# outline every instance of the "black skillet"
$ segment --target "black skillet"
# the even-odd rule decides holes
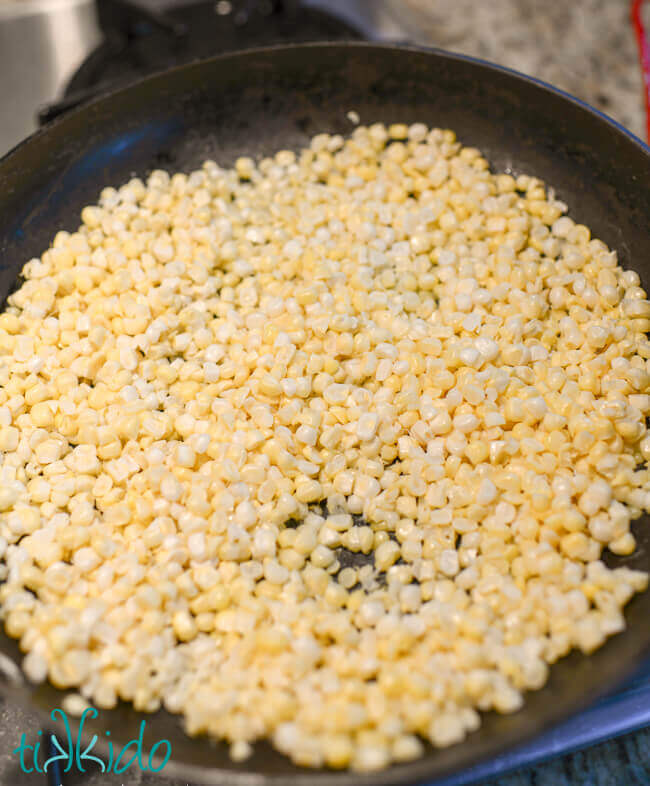
[[[364,122],[420,122],[454,129],[463,143],[481,148],[495,170],[537,175],[555,187],[558,197],[569,204],[571,215],[619,252],[620,264],[638,271],[647,290],[650,283],[650,150],[609,119],[553,88],[497,66],[445,52],[354,43],[292,46],[228,55],[174,69],[111,94],[66,115],[24,142],[0,162],[0,300],[11,290],[25,261],[46,249],[58,228],[76,229],[81,207],[95,201],[102,186],[118,184],[156,168],[188,171],[209,157],[227,165],[238,155],[260,156],[282,148],[298,148],[319,131],[349,133],[353,128],[346,114],[354,109]],[[527,739],[588,704],[631,674],[650,652],[650,592],[636,596],[625,610],[629,628],[588,658],[574,653],[554,666],[547,686],[528,695],[524,708],[512,716],[485,715],[481,728],[463,743],[444,750],[428,750],[421,760],[367,776],[296,768],[265,744],[256,746],[254,755],[242,765],[229,761],[226,746],[186,737],[177,718],[164,713],[144,717],[125,705],[101,714],[91,728],[102,736],[109,729],[115,748],[136,737],[142,718],[147,720],[145,746],[164,738],[172,742],[172,758],[161,774],[207,784],[261,786],[373,785],[422,782],[455,772]],[[47,686],[32,688],[11,667],[3,669],[6,693],[46,713],[61,705],[63,694]],[[650,532],[647,517],[636,523],[637,553],[626,559],[607,558],[609,562],[650,570]],[[0,648],[8,664],[20,662],[17,645],[2,634]]]

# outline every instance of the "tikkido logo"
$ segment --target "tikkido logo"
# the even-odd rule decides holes
[[[98,735],[94,734],[87,746],[82,749],[82,740],[83,728],[86,718],[94,719],[98,717],[98,711],[91,707],[84,711],[79,721],[79,729],[74,740],[68,718],[64,710],[58,708],[53,710],[50,716],[52,720],[63,724],[65,731],[64,743],[53,733],[31,745],[27,744],[25,732],[21,735],[20,743],[12,752],[19,755],[21,771],[27,774],[34,772],[51,774],[57,776],[69,772],[73,767],[80,772],[86,772],[84,764],[91,765],[94,771],[98,766],[102,773],[122,774],[136,763],[141,770],[157,773],[163,769],[171,757],[171,744],[169,740],[163,739],[155,743],[149,753],[145,764],[142,744],[147,721],[141,721],[138,737],[127,742],[118,753],[115,749],[111,740],[107,739],[109,753],[107,758],[103,759],[91,753],[98,740]],[[105,731],[106,738],[110,738],[110,731]],[[38,731],[39,737],[44,732]],[[45,741],[49,736],[49,744]]]

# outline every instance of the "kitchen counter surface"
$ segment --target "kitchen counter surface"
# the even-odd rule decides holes
[[[552,83],[607,113],[638,136],[644,133],[642,81],[635,39],[630,20],[630,0],[577,0],[573,2],[529,0],[393,0],[391,4],[412,38],[417,38],[419,42],[469,54],[499,63]]]

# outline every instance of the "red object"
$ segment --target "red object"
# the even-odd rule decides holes
[[[646,136],[650,143],[650,42],[648,38],[643,20],[642,8],[644,0],[633,0],[631,8],[631,17],[637,40],[639,52],[639,57],[643,76],[645,95],[646,117]]]

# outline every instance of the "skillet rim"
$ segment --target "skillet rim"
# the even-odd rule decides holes
[[[570,702],[560,703],[561,709],[549,709],[535,727],[521,732],[517,730],[502,736],[505,742],[488,742],[479,753],[467,753],[463,765],[448,765],[437,775],[431,774],[432,751],[411,762],[368,774],[343,771],[305,769],[295,774],[268,774],[257,772],[246,773],[217,767],[210,768],[178,762],[172,758],[158,775],[162,778],[190,778],[196,783],[224,786],[284,786],[288,782],[296,786],[388,786],[392,784],[413,784],[443,780],[466,771],[480,762],[493,758],[530,740],[564,720],[574,716],[600,698],[612,692],[633,675],[643,661],[650,658],[650,636],[647,642],[625,662],[625,669],[614,678],[599,685]],[[0,169],[16,153],[36,141],[45,138],[52,129],[66,122],[69,117],[78,116],[97,105],[110,102],[114,97],[166,76],[221,61],[232,61],[253,56],[300,50],[366,50],[431,55],[440,60],[467,63],[480,67],[482,71],[502,74],[516,82],[527,84],[570,103],[592,118],[595,123],[606,126],[636,148],[639,154],[650,162],[650,146],[613,118],[579,98],[545,81],[508,67],[479,58],[438,48],[418,45],[367,41],[344,41],[340,42],[319,42],[269,46],[224,53],[161,70],[123,86],[111,89],[78,106],[39,129],[13,147],[0,158]],[[18,696],[29,685],[23,678],[22,685],[0,684],[0,694]],[[45,719],[48,715],[42,708],[29,701],[28,708]],[[8,657],[0,652],[0,671],[4,671],[1,663]],[[462,745],[467,748],[471,743],[471,736]],[[20,695],[19,701],[25,707],[25,697]],[[151,716],[139,712],[143,720]],[[71,728],[79,727],[71,718]],[[618,635],[631,635],[627,629]],[[88,734],[94,733],[92,727],[88,724]],[[101,736],[97,748],[102,750]]]
[[[0,158],[0,164],[33,140],[43,136],[71,116],[79,114],[87,109],[116,95],[154,79],[207,63],[250,55],[273,53],[277,51],[342,48],[347,49],[366,49],[400,51],[435,55],[444,59],[461,61],[480,66],[488,70],[502,73],[521,81],[526,82],[562,98],[586,111],[597,119],[612,127],[641,149],[639,150],[650,157],[650,140],[646,143],[616,119],[584,100],[546,81],[523,72],[485,59],[437,47],[428,47],[423,45],[368,41],[343,40],[336,42],[307,42],[291,44],[280,44],[233,51],[198,59],[187,63],[156,71],[119,87],[110,88],[60,115],[34,131],[3,154]]]

